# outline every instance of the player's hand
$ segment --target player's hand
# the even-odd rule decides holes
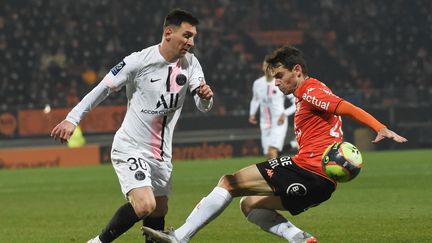
[[[408,141],[407,139],[399,135],[385,127],[379,130],[376,137],[372,142],[373,143],[377,143],[383,139],[386,138],[391,139],[399,143],[403,143]]]
[[[249,123],[253,124],[254,125],[258,124],[257,123],[256,117],[253,115],[252,114],[249,118]]]
[[[277,124],[279,125],[283,125],[285,121],[286,118],[285,114],[281,114],[278,119]]]
[[[201,80],[200,85],[198,89],[198,93],[197,91],[198,96],[202,99],[209,100],[213,97],[213,92],[210,87],[211,86],[207,85],[203,80],[202,82]]]
[[[76,127],[74,124],[66,120],[64,120],[60,123],[52,130],[51,135],[55,140],[60,140],[60,141],[62,144],[68,140],[72,135]]]

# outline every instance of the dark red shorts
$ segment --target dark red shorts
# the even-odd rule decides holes
[[[335,189],[335,184],[331,181],[317,174],[304,169],[300,167],[288,156],[284,156],[256,164],[256,165],[261,174],[273,190],[275,195],[280,197],[283,205],[293,216],[301,213],[312,207],[316,206],[330,198]]]

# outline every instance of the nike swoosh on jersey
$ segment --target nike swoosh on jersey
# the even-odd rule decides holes
[[[153,82],[151,83],[158,81],[162,79],[151,79],[150,82]]]

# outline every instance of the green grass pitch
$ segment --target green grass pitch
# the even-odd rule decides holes
[[[356,179],[345,184],[340,184],[330,200],[295,217],[283,212],[294,224],[316,236],[320,242],[432,242],[432,150],[412,150],[410,151],[378,152],[364,153],[364,168]],[[14,170],[0,170],[0,242],[84,242],[100,232],[118,206],[124,202],[115,173],[109,164],[95,167],[69,168],[50,168]],[[173,192],[169,204],[170,209],[166,221],[168,226],[179,227],[199,200],[213,189],[221,175],[235,171],[247,165],[262,161],[264,158],[245,158],[241,159],[174,162]],[[284,242],[284,240],[264,232],[244,218],[239,209],[239,199],[235,199],[222,215],[198,233],[192,242]],[[117,242],[144,242],[139,230],[140,223],[123,235]]]

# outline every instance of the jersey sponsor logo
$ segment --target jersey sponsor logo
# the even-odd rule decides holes
[[[307,102],[312,104],[325,110],[328,110],[330,103],[331,102],[324,102],[318,99],[314,96],[309,95],[305,93],[304,92],[303,97],[302,95],[303,100],[307,101]]]
[[[171,113],[174,113],[177,109],[179,97],[179,93],[169,93],[169,95],[165,96],[162,94],[156,104],[155,110],[143,109],[140,111],[144,113],[152,115],[167,115]],[[160,108],[161,108],[162,106],[163,110],[156,110]]]
[[[176,79],[176,83],[180,86],[182,86],[186,83],[187,79],[185,75],[181,74],[177,75]]]
[[[295,196],[305,196],[307,194],[307,190],[305,186],[303,184],[299,183],[293,183],[287,188],[286,192],[288,195]]]
[[[286,167],[287,166],[292,165],[292,162],[290,157],[288,156],[283,156],[281,157],[269,160],[268,161],[269,164],[272,169],[273,169],[281,165]]]
[[[160,98],[157,103],[155,109],[157,109],[163,105],[164,108],[166,109],[178,107],[177,106],[179,95],[179,93],[170,93],[168,99],[165,98],[164,95],[161,95]],[[169,106],[168,104],[169,102]]]
[[[115,77],[120,71],[126,64],[124,61],[125,60],[123,60],[111,69],[111,72]]]
[[[143,109],[140,111],[146,114],[155,115],[167,115],[171,113],[174,113],[176,110],[177,109],[163,110],[160,111],[154,110]]]
[[[151,79],[150,81],[151,83],[156,82],[162,79],[159,79],[161,78],[157,79]]]

